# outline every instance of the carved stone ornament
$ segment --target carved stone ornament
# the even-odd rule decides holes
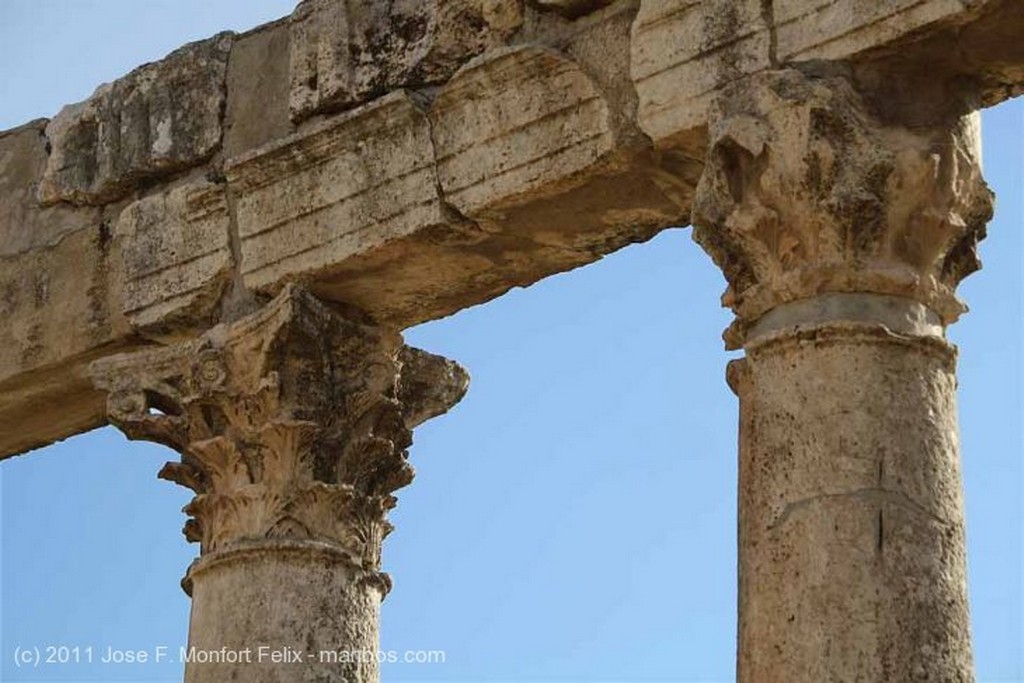
[[[203,555],[274,539],[315,542],[345,555],[353,568],[388,587],[387,576],[379,572],[382,541],[392,528],[385,517],[396,501],[393,492],[413,481],[414,472],[406,457],[414,425],[447,411],[464,396],[469,375],[453,362],[404,345],[399,334],[348,321],[303,290],[290,285],[261,311],[237,322],[216,327],[196,340],[175,346],[124,354],[95,362],[89,369],[95,384],[108,393],[108,418],[130,438],[162,443],[181,453],[180,461],[167,463],[158,476],[194,490],[197,496],[183,509],[191,517],[183,530],[189,541],[200,542]]]
[[[934,310],[947,325],[966,309],[954,294],[959,281],[980,267],[976,247],[992,214],[993,196],[981,176],[978,116],[968,115],[943,128],[913,130],[875,120],[851,84],[842,76],[813,77],[795,70],[767,71],[742,80],[725,90],[709,110],[711,145],[693,209],[694,238],[723,270],[729,284],[722,302],[739,316],[725,338],[731,349],[741,345],[745,328],[774,306],[830,292],[866,292],[911,298]]]

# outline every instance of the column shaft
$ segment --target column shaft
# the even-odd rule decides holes
[[[955,399],[954,351],[941,338],[900,336],[883,327],[860,323],[833,323],[776,335],[747,344],[747,356],[733,373],[741,404],[739,507],[740,616],[738,679],[741,683],[808,681],[970,681],[972,668],[966,587],[964,532]]]
[[[328,547],[314,544],[265,543],[251,548],[228,551],[217,557],[200,559],[189,570],[192,600],[185,681],[189,683],[216,683],[233,680],[370,682],[379,680],[378,658],[381,587],[353,569],[347,557],[341,556]],[[249,661],[217,662],[220,651],[244,653]],[[292,651],[302,658],[299,662],[292,661]]]
[[[745,350],[746,357],[730,365],[729,381],[740,397],[738,679],[742,683],[973,681],[966,584],[964,526],[955,399],[955,351],[945,339],[945,328],[967,309],[954,293],[960,281],[980,267],[976,250],[992,212],[992,196],[981,176],[979,120],[967,102],[942,102],[904,126],[893,108],[883,111],[841,67],[819,64],[759,73],[730,85],[709,109],[711,144],[693,211],[694,237],[722,269],[729,284],[722,301],[737,314],[725,337],[728,348]]]

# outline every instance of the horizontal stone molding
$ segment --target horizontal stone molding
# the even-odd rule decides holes
[[[228,162],[226,169],[229,187],[235,199],[241,249],[241,273],[247,286],[257,289],[275,286],[285,278],[304,276],[340,262],[375,245],[442,223],[429,124],[426,117],[405,92],[399,91],[304,132]]]
[[[123,312],[133,326],[143,329],[174,326],[175,321],[183,320],[186,326],[205,319],[209,325],[214,307],[231,276],[233,261],[230,246],[230,218],[224,186],[203,181],[178,187],[166,193],[151,196],[129,205],[119,216],[116,235],[123,240],[122,254],[125,282],[122,297]]]
[[[637,117],[640,126],[657,143],[662,144],[703,124],[711,97],[718,88],[742,76],[771,66],[771,35],[760,0],[643,0],[633,26],[630,70],[639,98]]]
[[[964,12],[964,3],[959,0],[889,0],[882,2],[865,3],[854,0],[786,0],[775,3],[774,18],[779,60],[842,59],[910,33],[918,28]]]
[[[447,202],[471,217],[526,193],[556,194],[573,176],[595,165],[614,148],[608,104],[594,83],[576,63],[552,51],[529,45],[490,52],[467,65],[441,90],[430,111],[437,157],[438,177]]]

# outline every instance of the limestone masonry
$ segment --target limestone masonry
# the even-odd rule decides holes
[[[194,598],[189,645],[208,650],[284,639],[335,649],[376,649],[380,603],[391,585],[379,559],[394,491],[413,479],[406,457],[413,427],[457,403],[469,380],[457,364],[403,345],[400,331],[594,260],[671,227],[688,225],[729,282],[722,302],[736,313],[725,344],[747,354],[727,371],[740,402],[740,622],[738,676],[741,681],[972,681],[955,397],[955,353],[944,332],[966,309],[955,293],[960,280],[978,269],[977,245],[993,212],[993,197],[981,176],[979,110],[1024,92],[1024,2],[1002,0],[303,0],[290,16],[241,34],[219,33],[99,87],[89,99],[0,135],[0,458],[21,453],[108,423],[180,453],[159,475],[195,491],[185,532],[201,549],[183,584]],[[189,681],[377,681],[377,665],[359,661],[346,668],[189,664]],[[274,592],[272,619],[248,609]]]

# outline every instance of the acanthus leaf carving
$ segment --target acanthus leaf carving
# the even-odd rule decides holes
[[[396,502],[392,492],[412,482],[414,472],[407,459],[412,427],[425,411],[440,415],[464,394],[468,375],[450,361],[404,347],[398,334],[346,320],[299,287],[289,286],[262,310],[240,321],[216,327],[194,341],[95,361],[90,371],[95,385],[109,393],[109,418],[131,438],[155,441],[179,451],[182,460],[165,464],[158,476],[191,489],[197,494],[184,510],[190,517],[183,530],[188,541],[199,541],[203,555],[257,542],[314,541],[332,548],[383,587],[390,584],[380,570],[381,543],[392,528],[385,517]],[[403,372],[419,377],[417,394],[401,393]]]
[[[971,115],[935,128],[911,128],[879,121],[846,77],[835,75],[816,77],[791,68],[754,74],[727,88],[710,108],[711,144],[693,208],[694,239],[714,258],[729,282],[723,301],[739,318],[727,334],[727,343],[734,348],[742,344],[744,329],[777,305],[832,292],[866,292],[912,298],[933,310],[946,323],[952,322],[966,309],[954,294],[959,281],[979,267],[976,248],[992,212],[992,194],[981,176],[976,116]]]

